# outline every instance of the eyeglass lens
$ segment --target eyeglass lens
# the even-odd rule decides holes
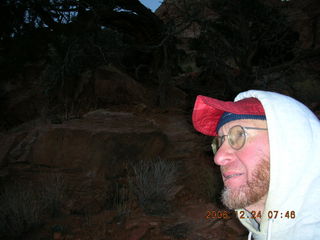
[[[215,154],[223,143],[225,139],[226,136],[227,138],[229,143],[232,148],[238,150],[242,148],[245,143],[246,138],[246,134],[244,129],[242,126],[238,125],[235,126],[229,129],[228,135],[218,136],[213,139],[213,141],[211,145],[213,153]]]

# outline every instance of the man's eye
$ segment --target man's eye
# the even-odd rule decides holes
[[[240,138],[245,136],[246,134],[244,131],[240,130],[236,129],[238,130],[232,132],[233,137],[236,138]]]
[[[247,134],[245,132],[241,131],[242,132],[238,132],[237,137],[240,138],[245,136]]]

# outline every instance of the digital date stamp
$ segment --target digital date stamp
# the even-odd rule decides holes
[[[238,211],[234,211],[220,210],[210,210],[212,211],[207,211],[206,219],[230,219],[234,216],[235,216],[240,219],[261,219],[262,217],[262,212],[260,211],[255,211],[247,212],[243,210]],[[295,211],[291,210],[292,211],[288,211],[268,210],[267,215],[268,219],[295,219],[296,215]]]
[[[212,211],[207,211],[207,214],[205,218],[208,219],[231,219],[231,218],[233,214],[232,212],[224,210],[210,210]]]

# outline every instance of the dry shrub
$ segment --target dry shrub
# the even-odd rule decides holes
[[[169,200],[173,198],[176,189],[177,171],[177,165],[173,162],[166,161],[159,158],[151,161],[141,161],[133,166],[134,176],[131,183],[132,189],[134,193],[137,197],[140,205],[146,213],[153,215],[161,215],[168,214],[170,210]]]
[[[34,228],[40,226],[42,222],[42,217],[45,209],[43,199],[41,199],[41,195],[36,189],[33,184],[18,184],[16,183],[12,185],[4,187],[4,188],[0,196],[0,236],[3,237],[13,238],[20,237],[24,233],[29,231]]]
[[[48,176],[42,184],[36,184],[31,182],[27,183],[14,183],[6,185],[3,187],[0,193],[0,237],[11,238],[17,238],[30,231],[42,225],[45,217],[48,216],[48,212],[52,216],[56,216],[60,209],[64,194],[64,182],[61,175],[53,174]]]

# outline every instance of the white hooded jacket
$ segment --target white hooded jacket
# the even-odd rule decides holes
[[[293,98],[272,92],[252,90],[238,94],[234,101],[252,97],[259,99],[264,108],[267,120],[270,149],[270,182],[268,195],[259,227],[251,218],[244,218],[238,220],[250,231],[248,240],[252,237],[257,240],[320,240],[320,123],[316,116],[305,106]],[[237,209],[237,211],[244,211],[244,209]]]

